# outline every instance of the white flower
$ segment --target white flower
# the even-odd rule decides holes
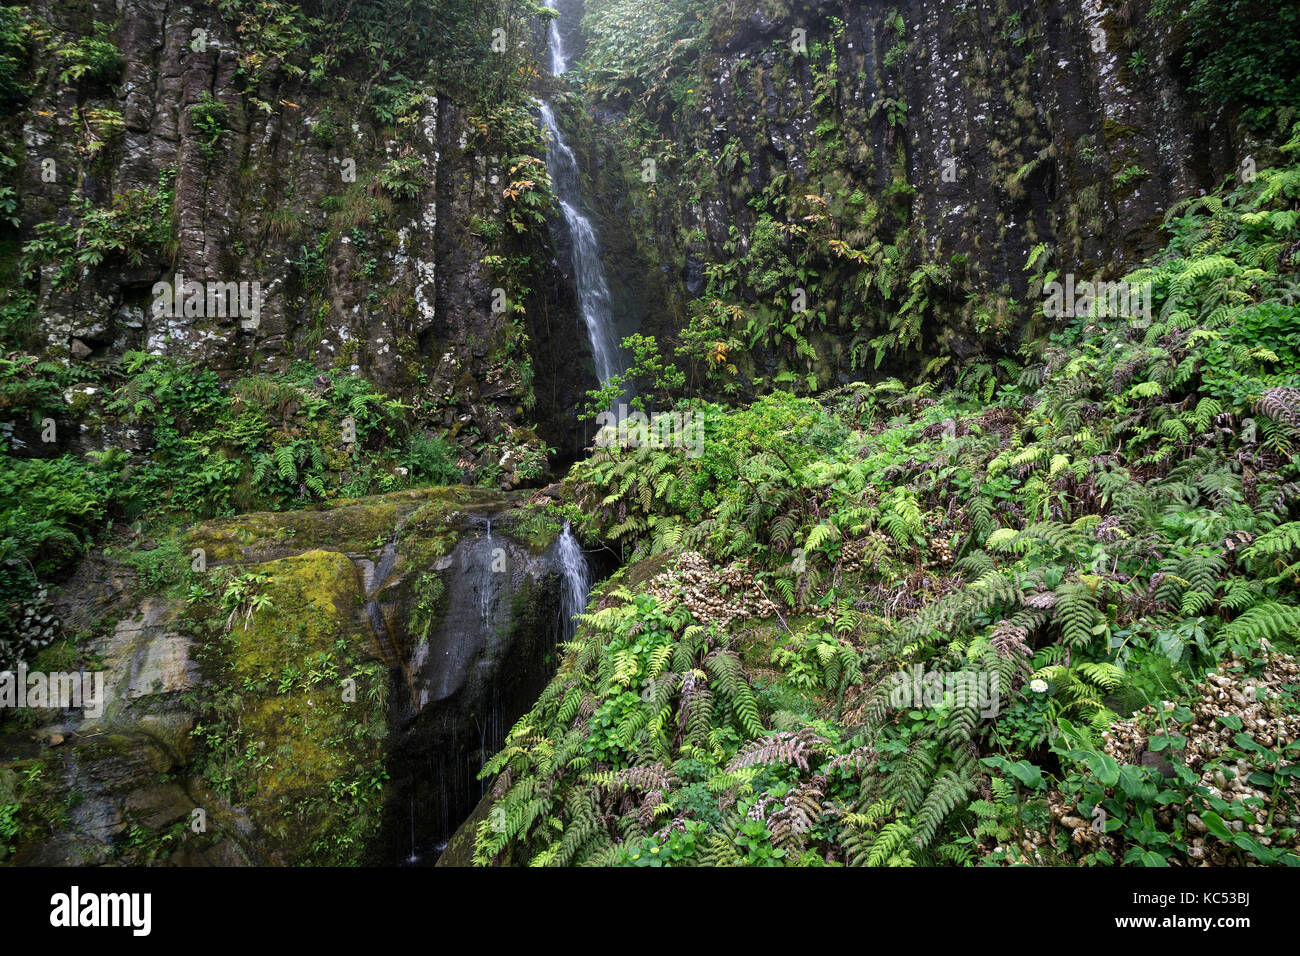
[[[1036,679],[1031,681],[1029,686],[1031,691],[1041,694],[1046,693],[1049,688],[1049,686],[1047,682],[1041,679]]]

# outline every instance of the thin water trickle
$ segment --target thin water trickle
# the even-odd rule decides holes
[[[375,567],[372,591],[376,591],[383,586],[392,570],[396,560],[397,550],[395,542],[389,541],[382,549],[379,561]]]
[[[418,862],[419,858],[416,852],[415,839],[414,792],[412,792],[410,803],[410,830],[411,852],[407,862],[413,864]]]
[[[499,589],[498,574],[492,572],[492,556],[490,551],[484,555],[478,556],[485,568],[478,581],[478,590],[480,619],[486,631],[490,631],[494,623],[495,612],[497,604],[497,593]]]

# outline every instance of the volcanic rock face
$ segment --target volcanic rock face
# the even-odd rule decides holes
[[[968,313],[944,330],[943,344],[958,358],[968,358],[1009,330],[969,314],[977,308],[995,315],[1027,293],[1026,260],[1039,242],[1052,246],[1052,269],[1085,277],[1112,276],[1163,245],[1160,218],[1176,200],[1212,186],[1252,149],[1241,132],[1208,120],[1187,98],[1168,24],[1149,16],[1149,3],[1137,0],[1116,6],[1093,0],[1006,0],[993,4],[881,0],[751,0],[722,6],[713,20],[675,47],[661,77],[633,77],[594,112],[595,139],[620,144],[589,159],[611,244],[619,242],[617,224],[632,222],[632,240],[642,256],[660,265],[647,284],[669,304],[647,322],[657,328],[683,325],[686,300],[705,294],[705,266],[731,262],[760,292],[740,290],[747,303],[767,301],[750,251],[762,238],[754,229],[774,195],[792,203],[788,218],[798,222],[803,194],[820,195],[849,247],[863,249],[876,239],[944,269],[955,293],[947,311]],[[825,269],[807,282],[810,312],[824,311],[831,336],[813,337],[822,363],[845,368],[843,326],[872,306],[870,292],[838,292]],[[653,184],[640,175],[648,159],[656,164]]]
[[[172,219],[169,240],[110,252],[98,262],[57,257],[41,266],[36,308],[41,327],[30,348],[77,363],[112,359],[133,348],[193,359],[225,373],[285,370],[296,360],[353,369],[397,397],[424,395],[446,405],[445,425],[468,413],[487,437],[530,420],[565,458],[582,446],[571,412],[593,380],[563,247],[533,249],[540,272],[524,303],[537,404],[525,415],[526,384],[500,361],[512,332],[509,312],[492,308],[496,284],[483,259],[502,252],[487,235],[500,226],[510,161],[480,135],[480,117],[433,86],[409,122],[384,125],[366,103],[378,76],[345,75],[320,84],[282,69],[264,70],[249,88],[247,28],[208,5],[149,0],[36,1],[32,14],[70,38],[91,37],[102,23],[121,55],[112,76],[68,81],[56,66],[39,71],[26,107],[14,189],[22,195],[20,241],[41,235],[39,224],[77,222],[84,201],[103,208],[126,201]],[[749,251],[764,192],[831,196],[830,212],[850,246],[875,237],[949,269],[956,307],[995,313],[1026,291],[1025,258],[1040,241],[1054,245],[1053,268],[1086,276],[1117,271],[1157,245],[1159,216],[1174,200],[1208,185],[1248,149],[1190,109],[1170,56],[1171,42],[1140,0],[1112,9],[1096,0],[1006,0],[994,5],[933,2],[743,0],[725,7],[665,67],[661,82],[689,88],[686,104],[623,95],[557,110],[588,182],[619,328],[675,335],[686,322],[686,302],[706,292],[705,266],[737,261]],[[254,284],[262,302],[256,318],[157,310],[159,282]],[[960,358],[1005,332],[994,319],[966,317],[943,330],[945,345]],[[832,331],[869,306],[826,282],[809,305]],[[587,47],[582,2],[558,3],[566,52],[575,62]],[[831,375],[851,364],[840,331],[816,332],[819,370]],[[627,118],[654,132],[654,148],[619,131]],[[384,187],[379,173],[392,167],[409,173],[409,185]],[[135,444],[134,436],[108,433],[82,444]]]
[[[222,373],[283,372],[297,360],[353,370],[399,398],[423,395],[446,406],[448,422],[467,412],[486,436],[520,421],[525,385],[499,361],[511,335],[510,315],[492,305],[496,279],[482,261],[496,249],[478,227],[501,220],[507,160],[466,108],[428,83],[418,110],[394,123],[380,120],[369,106],[372,87],[393,77],[363,74],[354,63],[322,84],[273,67],[249,88],[247,57],[255,41],[246,25],[224,18],[215,5],[152,0],[65,2],[36,0],[30,15],[70,41],[95,37],[98,23],[120,52],[120,64],[109,76],[70,81],[54,66],[36,70],[31,96],[25,103],[14,189],[22,196],[20,238],[24,243],[56,224],[79,223],[86,201],[99,208],[125,204],[160,233],[89,263],[60,252],[40,266],[35,312],[41,319],[29,349],[78,363],[113,360],[133,348],[195,361]],[[546,329],[547,344],[581,360],[581,330],[574,322]],[[204,288],[193,309],[160,307],[159,283]],[[252,317],[223,307],[226,282],[260,294],[260,308]],[[527,294],[537,314],[559,312],[543,292]],[[552,414],[549,396],[541,396],[537,419]]]

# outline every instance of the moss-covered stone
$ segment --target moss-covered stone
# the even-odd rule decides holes
[[[420,488],[357,499],[336,499],[294,512],[259,512],[205,522],[195,527],[186,537],[187,549],[203,548],[209,564],[268,560],[315,548],[354,553],[373,551],[400,530],[404,538],[445,535],[453,530],[451,518],[462,509],[507,501],[499,491],[465,486]]]
[[[344,863],[354,861],[377,822],[382,790],[381,749],[386,730],[383,706],[386,674],[371,632],[357,624],[356,612],[363,593],[353,563],[342,553],[318,549],[256,566],[255,573],[267,576],[259,597],[268,602],[254,612],[246,627],[236,626],[225,648],[223,673],[212,675],[223,690],[235,695],[234,706],[216,712],[215,729],[229,733],[232,739],[210,747],[205,767],[208,776],[231,802],[246,809],[259,831],[259,841],[271,857],[282,862]],[[210,746],[214,739],[214,724],[206,729]]]

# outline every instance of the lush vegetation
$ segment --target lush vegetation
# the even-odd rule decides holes
[[[477,832],[479,862],[778,865],[1016,862],[1158,865],[1199,861],[1300,864],[1296,669],[1264,648],[1293,653],[1300,622],[1297,443],[1300,438],[1300,377],[1292,357],[1300,322],[1293,251],[1300,234],[1300,126],[1284,150],[1291,164],[1169,212],[1169,248],[1128,278],[1154,284],[1157,311],[1151,324],[1086,316],[1024,350],[1016,368],[966,367],[951,386],[858,383],[802,399],[777,391],[742,409],[692,402],[708,436],[702,456],[633,437],[576,465],[569,479],[594,536],[616,544],[629,563],[589,610],[557,676],[484,772],[497,777],[498,801]],[[986,700],[952,692],[896,698],[897,675],[922,675],[938,687],[967,673],[994,683]],[[1210,710],[1215,682],[1252,692]]]
[[[921,365],[943,352],[953,333],[986,339],[1010,334],[1032,317],[1032,310],[966,259],[935,244],[915,215],[905,139],[909,113],[903,83],[910,27],[896,8],[872,23],[874,55],[862,61],[871,72],[851,66],[862,41],[848,37],[846,24],[836,16],[801,16],[784,0],[762,5],[761,16],[787,17],[804,32],[796,44],[787,30],[765,32],[761,69],[745,58],[718,75],[718,58],[736,34],[751,30],[744,5],[701,6],[674,0],[641,5],[607,0],[589,5],[583,26],[589,46],[577,73],[594,100],[625,115],[612,138],[628,169],[624,187],[645,231],[667,231],[674,255],[701,258],[703,287],[688,303],[673,344],[691,391],[745,402],[775,387],[809,394],[829,386],[845,364],[854,373],[883,366]],[[1004,32],[992,57],[1010,76],[1007,105],[1018,115],[1032,115],[1018,42]],[[773,159],[768,143],[784,138],[796,120],[807,121],[812,134],[800,150],[802,170]],[[693,211],[691,228],[667,219],[661,209],[697,210],[708,202],[728,204],[724,235],[716,224],[706,231]],[[990,174],[1007,180],[1008,194],[1022,199],[1029,169],[999,168]],[[752,122],[716,126],[718,110],[750,110],[756,104]],[[867,106],[845,92],[865,85],[876,91]],[[1014,139],[1018,147],[1042,145],[1028,129]],[[799,101],[778,104],[768,91],[784,88]],[[641,179],[648,158],[659,172],[649,186]],[[965,30],[975,13],[967,7],[954,20]],[[1010,123],[993,131],[1009,140],[1017,130]],[[980,83],[973,65],[965,87]]]
[[[1193,76],[1193,87],[1211,106],[1240,111],[1249,123],[1265,127],[1277,109],[1293,110],[1300,99],[1300,10],[1286,0],[1266,0],[1262,2],[1240,2],[1236,0],[1195,0],[1189,3],[1157,0],[1152,11],[1176,25],[1183,41],[1182,64]]]
[[[408,380],[403,403],[356,372],[356,343],[344,343],[327,367],[317,347],[332,310],[331,254],[351,243],[360,253],[349,279],[369,284],[368,307],[394,308],[398,300],[378,295],[397,228],[430,184],[428,161],[411,147],[425,136],[418,124],[439,94],[452,96],[473,113],[474,146],[506,154],[512,174],[498,218],[480,220],[484,272],[511,289],[508,323],[489,345],[495,388],[516,392],[524,408],[534,404],[523,304],[538,264],[529,252],[545,229],[552,198],[526,90],[536,68],[522,38],[544,9],[530,2],[363,2],[306,4],[267,0],[220,0],[215,10],[239,39],[236,91],[201,92],[183,108],[200,170],[217,172],[232,159],[232,136],[246,115],[300,107],[286,99],[274,105],[263,99],[276,83],[305,84],[325,105],[310,129],[315,144],[326,149],[354,136],[338,118],[348,110],[364,109],[390,146],[355,143],[352,153],[381,157],[323,195],[328,228],[306,236],[292,207],[275,212],[259,236],[239,236],[230,244],[239,255],[269,254],[285,265],[287,305],[304,323],[291,371],[268,374],[220,374],[203,362],[186,362],[137,351],[92,360],[48,341],[41,311],[50,295],[75,297],[93,275],[156,268],[170,280],[177,250],[177,167],[163,169],[156,184],[99,195],[60,184],[102,178],[121,149],[122,116],[104,99],[121,79],[123,60],[111,25],[56,17],[48,22],[27,6],[0,9],[0,96],[16,120],[0,123],[0,218],[22,228],[4,236],[0,254],[0,407],[11,427],[0,441],[0,484],[7,496],[0,522],[0,622],[9,626],[41,585],[59,580],[93,542],[107,540],[115,526],[143,521],[165,536],[177,523],[253,510],[298,508],[323,499],[363,495],[428,484],[498,483],[507,458],[515,481],[534,481],[548,471],[547,448],[530,430],[489,430],[482,422],[452,423],[444,411],[457,396],[436,393],[412,339],[396,342]],[[20,195],[10,179],[25,162],[20,110],[43,83],[92,100],[74,109],[76,170],[61,157],[49,184],[66,198],[62,207]],[[195,28],[189,50],[200,54],[217,41],[210,25]],[[496,28],[505,32],[499,57],[484,57],[480,49]],[[105,452],[72,453],[76,433],[88,433]]]
[[[207,792],[225,830],[278,847],[273,863],[357,864],[390,810],[389,664],[442,627],[470,504],[502,497],[452,485],[535,489],[490,512],[535,553],[557,538],[560,518],[619,569],[596,590],[553,679],[481,772],[494,797],[472,833],[478,865],[1300,865],[1300,472],[1300,124],[1300,9],[1284,0],[1128,3],[1103,12],[1122,86],[1183,82],[1196,115],[1268,161],[1132,230],[1162,249],[1125,278],[1153,289],[1151,319],[1046,316],[1044,289],[1080,262],[1117,261],[1097,238],[1160,172],[1139,131],[1098,113],[1092,133],[1067,139],[1044,112],[1042,80],[1056,13],[953,4],[944,31],[979,36],[983,48],[958,70],[963,99],[988,106],[977,174],[992,185],[983,203],[954,200],[975,169],[934,192],[912,134],[935,115],[907,99],[925,40],[895,7],[850,24],[819,12],[792,36],[793,1],[586,0],[583,54],[564,78],[542,76],[536,54],[554,11],[533,0],[218,0],[189,38],[184,68],[230,78],[155,105],[175,121],[174,149],[141,180],[139,85],[121,27],[82,11],[0,7],[0,669],[20,657],[39,669],[91,668],[115,617],[68,634],[48,599],[88,553],[105,562],[111,608],[168,612],[156,629],[189,649],[146,703],[168,770]],[[630,367],[580,398],[589,370],[567,376],[580,332],[552,230],[558,211],[533,97],[541,95],[562,115],[606,240],[616,219],[635,261],[610,274],[623,300],[682,275],[654,326],[622,340]],[[282,298],[269,328],[198,327],[163,347],[142,290],[193,257],[195,229],[230,276],[267,273]],[[94,760],[122,761],[117,736],[0,762],[0,862],[66,829]],[[643,418],[601,433],[559,486],[536,421],[576,429],[626,397]],[[106,855],[143,864],[210,849],[174,820],[154,830],[131,821]],[[927,232],[922,191],[961,211],[962,254]],[[3,731],[55,726],[32,708],[3,716]],[[560,368],[536,394],[533,362],[544,355]]]
[[[278,77],[298,78],[319,89],[359,63],[369,71],[370,108],[383,120],[397,122],[425,97],[418,78],[430,62],[436,67],[433,85],[483,105],[512,99],[535,69],[519,42],[528,28],[529,18],[541,14],[544,8],[531,0],[506,0],[502,3],[473,0],[355,0],[351,2],[298,3],[291,0],[218,0],[217,7],[247,42],[240,49],[240,78],[256,104],[260,85]],[[495,29],[506,31],[498,62],[484,55],[484,39]]]

